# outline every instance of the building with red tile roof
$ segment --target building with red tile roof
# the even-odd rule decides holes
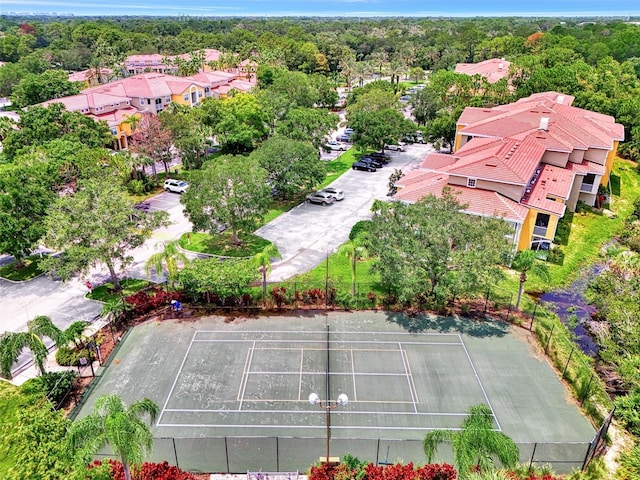
[[[607,185],[618,144],[624,137],[624,129],[612,117],[571,106],[573,97],[555,92],[543,92],[511,104],[488,108],[467,107],[458,119],[454,153],[447,155],[436,153],[428,154],[419,168],[398,181],[397,199],[412,203],[429,194],[440,195],[443,187],[451,187],[459,196],[468,214],[502,216],[514,228],[514,244],[518,250],[533,248],[550,248],[560,219],[567,210],[575,211],[578,201],[595,206],[599,187]]]
[[[500,79],[508,77],[510,63],[503,58],[501,59],[495,58],[476,63],[458,63],[455,68],[455,72],[472,76],[477,74],[487,79],[488,83],[497,83]]]

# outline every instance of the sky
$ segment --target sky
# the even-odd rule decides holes
[[[409,16],[417,17],[438,16],[640,16],[640,0],[539,0],[535,1],[477,0],[461,0],[449,2],[438,0],[237,0],[125,0],[102,1],[71,0],[0,0],[0,13],[48,13],[86,15],[217,16],[299,16],[354,17]]]

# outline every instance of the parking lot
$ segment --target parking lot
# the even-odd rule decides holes
[[[385,166],[376,172],[348,171],[330,185],[344,191],[346,199],[327,206],[303,203],[259,229],[255,233],[275,243],[283,258],[273,264],[270,280],[279,281],[309,270],[322,262],[328,253],[335,252],[340,245],[348,240],[348,236],[353,225],[358,221],[370,218],[370,209],[375,199],[387,199],[389,177],[396,167],[406,172],[417,167],[428,152],[433,150],[430,145],[407,145],[407,152],[387,152],[392,160]]]

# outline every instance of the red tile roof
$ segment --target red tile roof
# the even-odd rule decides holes
[[[542,142],[549,150],[570,151],[575,148],[581,149],[594,148],[609,150],[613,148],[613,140],[624,140],[624,130],[622,125],[616,123],[613,117],[570,106],[569,99],[564,98],[562,104],[550,99],[557,99],[563,96],[554,92],[548,92],[523,99],[513,104],[497,106],[490,109],[466,108],[457,123],[462,126],[458,133],[470,136],[524,138],[532,133],[540,134]],[[548,125],[542,129],[544,120]]]
[[[87,116],[92,118],[97,121],[106,121],[110,127],[116,126],[120,124],[128,118],[132,116],[140,113],[137,109],[133,107],[117,110],[108,113],[97,115],[92,114]]]
[[[207,84],[195,81],[187,78],[157,73],[144,73],[129,77],[104,85],[91,88],[83,91],[83,93],[92,92],[97,92],[134,97],[151,98],[169,96],[173,94],[180,94],[189,89],[193,84],[204,88],[208,86]]]
[[[471,140],[454,154],[459,159],[454,163],[442,169],[452,175],[520,185],[525,185],[530,179],[540,163],[545,152],[545,147],[533,139],[528,137],[521,141],[508,138],[504,139],[476,138]]]
[[[478,74],[486,78],[489,83],[495,83],[501,79],[507,77],[510,65],[510,62],[503,59],[494,58],[477,63],[460,63],[456,65],[455,72],[472,76]]]
[[[463,211],[470,214],[487,217],[496,217],[521,224],[529,213],[527,208],[493,191],[457,186],[451,186],[453,192],[461,204],[466,205]],[[423,179],[424,181],[411,184],[399,190],[395,196],[396,199],[409,203],[414,203],[428,195],[440,196],[444,187],[448,186],[448,176],[434,173],[430,178]]]
[[[566,208],[565,204],[549,198],[548,197],[560,198],[564,200],[568,200],[573,183],[574,173],[570,170],[545,164],[530,192],[526,193],[524,198],[521,200],[521,204],[533,207],[537,209],[549,212],[559,216],[563,216]]]

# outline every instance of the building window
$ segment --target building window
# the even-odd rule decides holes
[[[184,94],[184,101],[189,101],[189,94],[187,93],[188,94]]]
[[[467,187],[473,188],[477,188],[476,187],[477,180],[474,178],[468,178],[467,181]]]
[[[162,103],[162,99],[160,98],[158,98],[155,100],[155,104],[158,105]]]
[[[203,95],[203,92],[202,91],[198,91],[198,96],[200,99]]]
[[[587,174],[584,178],[580,189],[582,192],[586,192],[591,193],[593,190],[594,185],[596,178],[595,174]]]
[[[111,127],[110,130],[113,136],[117,135],[117,128],[115,127]]]
[[[543,237],[547,235],[547,231],[550,221],[550,215],[542,213],[537,213],[534,229],[534,235]]]

